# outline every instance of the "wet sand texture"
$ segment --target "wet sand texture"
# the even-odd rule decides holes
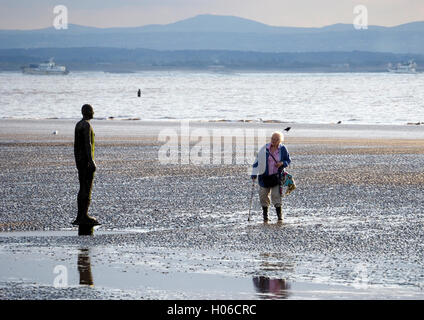
[[[261,210],[258,200],[254,201],[251,224],[247,222],[251,183],[246,173],[246,165],[226,164],[187,165],[175,164],[162,165],[156,160],[161,143],[154,137],[158,129],[152,125],[140,123],[138,130],[122,132],[120,126],[93,123],[96,134],[96,160],[98,167],[96,174],[90,213],[102,222],[102,230],[142,230],[93,237],[90,247],[125,246],[149,251],[158,248],[170,252],[185,252],[187,262],[202,251],[205,255],[198,265],[172,264],[171,269],[190,267],[197,272],[210,262],[212,270],[227,270],[237,276],[257,274],[290,279],[294,281],[318,281],[345,284],[354,282],[352,273],[358,265],[366,265],[368,283],[385,286],[394,285],[418,290],[422,285],[424,229],[423,224],[424,142],[415,130],[403,127],[377,130],[374,138],[357,128],[339,129],[332,131],[332,127],[302,127],[297,136],[295,124],[286,136],[286,144],[291,154],[293,163],[289,171],[296,179],[297,189],[283,202],[284,225],[277,225],[275,210],[270,209],[271,224],[261,224]],[[23,134],[15,137],[10,121],[0,132],[0,165],[1,191],[0,231],[39,230],[61,230],[71,227],[70,222],[76,216],[77,173],[73,160],[71,121],[50,123],[47,131],[63,123],[62,135],[43,134],[40,124],[35,121],[34,135],[25,129]],[[53,240],[55,246],[79,246],[75,237],[60,237]],[[40,247],[52,245],[48,238],[39,237],[31,239]],[[10,237],[2,237],[3,246],[27,240]],[[218,251],[228,259],[210,259]],[[207,129],[221,124],[204,124]],[[104,132],[121,132],[115,136]],[[225,268],[219,268],[219,262],[224,262]],[[334,133],[323,137],[322,132]],[[279,126],[269,127],[270,132]]]

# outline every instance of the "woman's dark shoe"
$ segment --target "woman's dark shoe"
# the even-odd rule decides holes
[[[282,222],[283,220],[282,213],[282,209],[283,208],[279,207],[274,208],[276,209],[277,216],[278,218],[278,222]]]
[[[263,213],[263,218],[264,222],[268,222],[269,221],[268,218],[268,207],[262,207]]]

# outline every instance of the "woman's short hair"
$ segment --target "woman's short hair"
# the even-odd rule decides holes
[[[284,136],[282,132],[278,131],[274,131],[271,136],[271,137],[275,135],[278,135],[280,138],[280,142],[283,142],[284,140]]]

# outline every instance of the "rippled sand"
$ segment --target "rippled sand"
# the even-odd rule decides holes
[[[248,165],[227,164],[215,165],[172,164],[160,165],[157,152],[164,143],[157,141],[157,134],[164,128],[177,130],[180,124],[106,121],[93,121],[96,137],[96,160],[98,164],[90,213],[103,223],[93,237],[78,237],[70,224],[76,214],[77,174],[73,160],[72,133],[74,122],[61,120],[33,121],[2,121],[0,132],[1,205],[0,218],[0,258],[2,299],[110,298],[183,299],[334,298],[423,298],[423,248],[424,238],[423,223],[424,142],[418,127],[304,126],[290,124],[292,128],[285,138],[293,162],[290,171],[296,179],[297,189],[283,201],[284,223],[278,225],[273,208],[270,223],[262,224],[260,206],[255,196],[251,223],[247,219],[251,184],[247,172]],[[270,132],[281,128],[276,124],[221,124],[195,123],[192,128],[265,128]],[[69,285],[66,290],[53,287],[55,265],[65,265],[69,270]],[[89,291],[82,283],[78,265],[88,265],[92,274],[94,289]],[[41,268],[36,277],[27,267],[37,260]],[[55,127],[59,134],[51,135]]]

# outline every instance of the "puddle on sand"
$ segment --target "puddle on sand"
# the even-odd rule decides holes
[[[0,254],[0,287],[7,289],[7,287],[17,287],[11,285],[17,283],[22,287],[28,286],[33,288],[39,286],[44,288],[49,287],[57,294],[57,289],[73,288],[73,291],[63,290],[63,298],[70,299],[82,297],[78,290],[84,292],[88,286],[94,290],[132,292],[135,298],[149,297],[153,299],[157,298],[174,299],[188,298],[205,299],[256,299],[256,292],[265,297],[268,293],[268,287],[272,289],[269,294],[275,293],[275,286],[266,286],[265,281],[253,282],[251,278],[240,278],[222,275],[181,272],[175,270],[168,272],[153,270],[144,266],[131,266],[119,264],[107,264],[99,263],[91,257],[92,249],[84,248],[79,249],[67,248],[67,253],[60,254],[56,252],[49,254],[39,251],[21,250],[3,250]],[[37,298],[37,290],[23,290],[27,296],[22,296],[23,299],[32,299]],[[7,298],[7,290],[4,290],[4,298]]]
[[[28,286],[32,288],[41,287],[45,290],[50,288],[57,296],[58,288],[72,288],[73,290],[63,290],[63,299],[80,299],[86,292],[87,288],[104,292],[119,292],[124,296],[130,291],[133,299],[294,299],[336,299],[403,298],[422,298],[406,290],[401,291],[388,288],[375,288],[357,289],[350,286],[340,285],[330,285],[318,283],[296,282],[285,279],[275,278],[261,275],[239,276],[233,276],[225,274],[190,272],[183,272],[174,266],[168,269],[152,269],[148,265],[138,264],[130,265],[123,263],[116,256],[113,260],[103,248],[94,247],[90,248],[82,247],[27,248],[13,245],[0,252],[0,285],[7,299],[7,287],[13,287],[15,298],[17,282],[21,287]],[[32,299],[37,298],[37,290],[22,290],[23,294],[22,299]],[[143,259],[143,252],[133,252],[139,259]]]

